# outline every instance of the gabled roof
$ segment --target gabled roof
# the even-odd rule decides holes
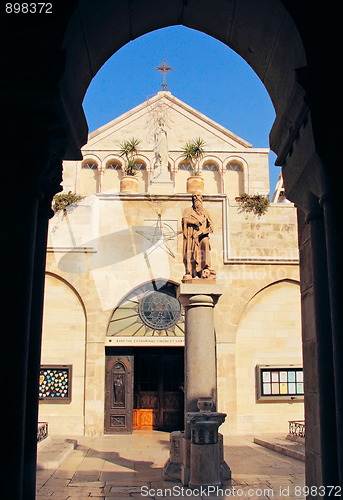
[[[168,91],[161,91],[153,97],[144,102],[99,128],[89,135],[88,142],[82,149],[87,150],[114,150],[119,149],[119,144],[124,140],[134,136],[141,139],[140,150],[151,149],[153,145],[153,135],[156,124],[156,116],[161,112],[166,118],[166,127],[168,135],[168,142],[169,150],[180,150],[184,145],[186,141],[199,137],[204,140],[207,152],[222,150],[242,150],[253,147],[251,144],[217,123],[174,96]]]

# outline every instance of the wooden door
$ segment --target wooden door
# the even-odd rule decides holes
[[[160,411],[160,398],[159,394],[160,374],[160,361],[158,356],[159,348],[147,349],[142,348],[135,351],[135,411],[135,429],[140,430],[159,429]]]
[[[183,430],[183,394],[182,390],[183,384],[183,348],[176,349],[170,348],[156,347],[152,349],[145,349],[137,350],[135,354],[135,397],[134,416],[135,420],[134,429],[138,430],[149,429],[168,431],[179,430]]]
[[[132,433],[133,427],[133,356],[106,356],[106,371],[105,416],[105,433]]]
[[[171,349],[166,348],[163,353],[161,365],[161,382],[160,387],[161,409],[161,430],[167,431],[182,430],[184,425],[184,396],[183,392],[184,376],[184,368],[183,349],[180,349],[179,352],[171,354]]]

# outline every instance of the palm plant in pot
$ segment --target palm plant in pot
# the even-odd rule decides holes
[[[196,193],[204,193],[204,181],[201,176],[200,178],[199,163],[205,154],[205,142],[199,137],[186,143],[186,144],[182,149],[182,155],[185,161],[190,162],[194,174],[187,179],[187,193],[195,194]]]
[[[134,137],[130,139],[126,140],[120,144],[120,156],[125,158],[125,165],[124,169],[125,175],[121,178],[120,185],[120,192],[138,192],[138,180],[135,176],[137,173],[136,162],[136,158],[139,152],[138,147],[140,143],[140,140]]]

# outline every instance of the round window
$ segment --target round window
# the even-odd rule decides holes
[[[174,325],[180,317],[181,311],[181,307],[180,303],[176,298],[162,292],[152,291],[143,296],[139,303],[139,315],[141,319],[145,324],[154,329],[165,329]]]

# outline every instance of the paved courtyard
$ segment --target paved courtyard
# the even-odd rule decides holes
[[[233,479],[231,485],[226,483],[220,491],[192,491],[176,482],[162,481],[162,468],[169,455],[169,434],[164,432],[150,431],[136,431],[132,435],[108,436],[98,437],[78,436],[76,446],[62,462],[59,466],[51,469],[37,471],[37,499],[56,500],[96,498],[101,499],[155,498],[168,497],[196,497],[200,500],[210,497],[221,497],[225,498],[238,497],[249,499],[294,499],[304,498],[304,463],[272,451],[253,443],[250,437],[234,437],[226,439],[225,458],[231,469]],[[51,448],[51,444],[40,444],[40,450],[47,446]]]

